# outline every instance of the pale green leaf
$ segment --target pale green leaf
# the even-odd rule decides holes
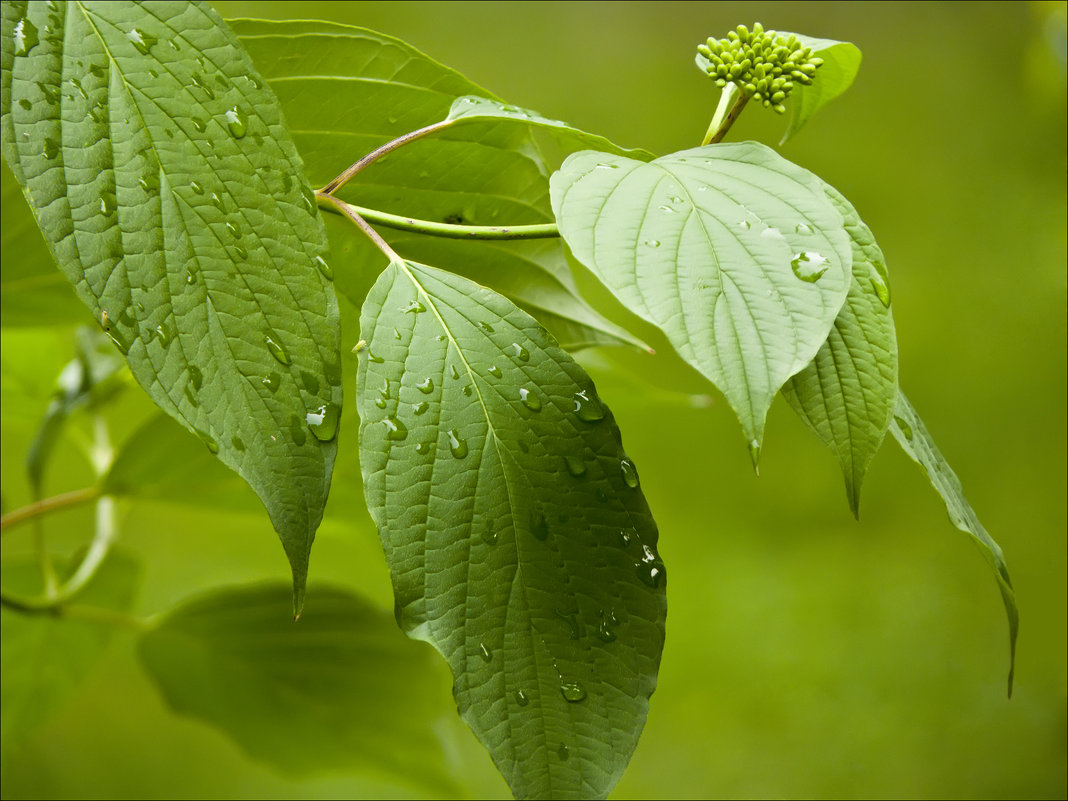
[[[821,180],[762,145],[753,142],[703,147],[666,156],[647,163],[591,151],[572,155],[552,178],[552,199],[561,232],[573,252],[630,310],[662,329],[680,355],[721,390],[736,413],[756,458],[769,405],[784,382],[810,362],[825,340],[849,290],[852,253],[842,217],[825,194]]]
[[[964,496],[960,481],[938,449],[922,421],[904,394],[899,391],[890,430],[905,452],[924,469],[930,482],[945,504],[950,520],[957,529],[969,535],[979,547],[983,557],[993,569],[1008,619],[1010,643],[1010,668],[1008,676],[1008,692],[1011,697],[1013,686],[1016,643],[1018,633],[1019,619],[1015,593],[1000,546],[987,532]]]
[[[518,798],[604,797],[620,778],[642,729],[663,645],[665,605],[663,565],[656,551],[657,531],[614,422],[585,373],[534,320],[502,296],[458,276],[411,262],[390,264],[371,291],[362,311],[357,400],[361,419],[361,457],[368,506],[378,526],[392,574],[398,618],[407,633],[434,645],[451,665],[459,711],[485,745]]]
[[[23,185],[53,254],[83,301],[126,357],[137,380],[163,410],[196,432],[220,459],[244,477],[264,501],[292,564],[297,604],[306,578],[308,553],[326,498],[336,446],[328,426],[308,426],[324,407],[334,419],[341,400],[337,313],[333,289],[316,265],[325,240],[296,150],[285,129],[278,104],[231,33],[206,3],[34,2],[3,5],[3,150],[10,167]]]
[[[897,394],[898,358],[885,259],[871,232],[848,201],[832,187],[826,186],[827,195],[842,215],[852,243],[853,259],[850,289],[828,337],[811,363],[784,385],[783,394],[800,417],[838,457],[845,479],[848,499],[854,515],[858,515],[861,484],[868,465],[881,445],[892,418]]]
[[[825,62],[816,70],[811,85],[795,85],[787,104],[791,107],[789,125],[781,140],[780,145],[792,138],[817,111],[847,90],[851,85],[859,69],[862,57],[860,49],[854,43],[811,37],[801,34],[794,34],[802,45],[812,49],[812,55],[822,58]]]
[[[362,156],[404,133],[445,120],[460,98],[471,98],[482,112],[431,137],[408,144],[367,169],[338,194],[356,205],[428,221],[475,225],[535,224],[554,221],[548,199],[548,177],[551,169],[526,126],[502,108],[487,91],[400,40],[365,29],[328,22],[275,22],[235,19],[230,23],[281,102],[312,183],[321,187]],[[383,237],[402,255],[451,270],[499,290],[546,323],[563,344],[645,344],[592,309],[580,296],[557,241],[471,242],[444,239],[382,228]],[[331,264],[337,268],[337,287],[358,306],[384,263],[380,253],[347,220],[343,226],[330,226]],[[572,128],[558,131],[573,149],[584,146]],[[590,138],[600,146],[615,147],[599,137]]]
[[[289,614],[290,600],[283,584],[269,584],[220,590],[176,608],[142,638],[139,650],[142,663],[172,709],[220,728],[251,756],[289,774],[360,769],[427,783],[438,795],[453,791],[441,744],[435,730],[438,720],[452,712],[440,697],[440,679],[430,651],[401,637],[391,617],[346,590],[314,586],[304,616],[294,624]]]

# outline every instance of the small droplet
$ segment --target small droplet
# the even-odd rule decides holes
[[[183,393],[190,404],[195,407],[200,407],[200,402],[196,392],[191,385],[186,385],[184,388]]]
[[[202,133],[206,131],[206,125],[205,121],[199,118],[195,117],[191,117],[190,121],[195,130]]]
[[[307,436],[303,427],[302,427],[300,418],[296,415],[291,415],[290,420],[290,434],[294,442],[298,446],[303,446],[307,440]]]
[[[568,761],[570,754],[569,749],[567,745],[561,744],[558,748],[556,752],[558,757],[561,761]]]
[[[469,398],[472,394],[472,389],[470,385],[464,385],[462,388],[462,393]]]
[[[488,663],[492,661],[492,655],[484,644],[480,642],[479,647],[479,653],[482,658],[484,662]]]
[[[117,207],[117,199],[114,193],[106,191],[101,194],[99,207],[101,215],[108,216],[113,214]]]
[[[450,374],[453,379],[460,379],[460,374],[458,370],[455,365],[450,365]]]
[[[308,185],[301,184],[300,188],[303,205],[309,213],[314,213],[316,206],[316,202],[314,193]]]
[[[569,628],[569,635],[571,640],[579,640],[582,635],[581,625],[579,620],[579,616],[577,612],[570,612],[557,608],[553,611],[557,617],[566,622]]]
[[[643,545],[643,556],[641,561],[636,566],[638,575],[641,581],[651,587],[656,588],[659,586],[664,574],[664,567],[662,562],[654,551],[648,545]]]
[[[380,409],[386,409],[388,404],[385,398],[380,397],[380,398],[375,399],[375,405]]]
[[[225,222],[225,227],[227,231],[233,238],[237,239],[241,237],[241,233],[239,227],[234,223],[230,221]]]
[[[245,444],[241,438],[236,435],[232,437],[231,443],[235,450],[244,451],[246,447]]]
[[[21,18],[14,26],[14,47],[16,56],[26,56],[39,42],[38,33],[38,29],[32,22],[25,18]]]
[[[160,344],[165,347],[169,345],[172,338],[170,331],[162,324],[155,327],[154,332],[155,337],[159,340]]]
[[[200,368],[194,365],[189,365],[188,371],[190,382],[195,390],[199,390],[202,386],[203,382],[203,374]]]
[[[328,442],[333,440],[337,432],[340,413],[339,407],[333,403],[328,403],[320,406],[306,414],[306,423],[313,434],[319,441]]]
[[[421,455],[428,453],[431,447],[426,443],[420,442],[415,445],[415,452]]]
[[[59,103],[61,99],[61,94],[59,88],[39,81],[35,83],[44,96],[47,102],[54,104]]]
[[[190,187],[194,193],[199,195],[203,195],[205,191],[203,187],[199,182],[194,180],[190,182]]]
[[[225,212],[225,205],[223,200],[218,193],[212,192],[210,198],[212,204],[218,209],[223,212]]]
[[[279,373],[273,371],[261,379],[262,385],[266,387],[269,391],[274,392],[280,387],[281,379]]]
[[[524,347],[517,343],[513,343],[504,350],[510,356],[521,362],[528,362],[530,357],[528,352]]]
[[[610,629],[608,621],[606,619],[602,619],[598,627],[597,633],[599,638],[606,643],[615,641],[617,639],[617,635]]]
[[[416,383],[416,388],[423,394],[430,394],[434,391],[435,385],[431,377],[426,377],[421,381]]]
[[[488,373],[498,379],[502,378],[502,371],[497,367],[495,365],[491,365],[487,370]]]
[[[580,477],[586,474],[587,470],[587,466],[581,458],[568,454],[564,458],[568,472],[574,477]]]
[[[587,693],[580,683],[576,682],[562,682],[560,686],[561,692],[565,700],[574,703],[583,701],[587,697]]]
[[[309,394],[316,395],[318,394],[320,387],[320,381],[316,375],[308,371],[301,371],[301,380],[303,385]]]
[[[194,431],[200,439],[201,439],[212,454],[218,454],[219,448],[218,444],[215,439],[206,432],[198,430]]]
[[[159,181],[158,174],[154,172],[148,172],[138,178],[138,183],[142,190],[146,192],[153,192],[159,189]]]
[[[246,124],[237,106],[235,106],[225,112],[225,116],[229,133],[236,139],[244,138],[246,131]]]
[[[780,230],[774,227],[769,226],[763,230],[760,234],[762,238],[770,239],[783,240],[784,238]]]
[[[529,409],[534,412],[539,412],[542,408],[542,402],[538,396],[532,390],[525,388],[520,388],[518,391],[521,402]]]
[[[876,273],[870,278],[870,283],[878,298],[884,307],[889,308],[891,301],[891,297],[889,285],[882,275]]]
[[[494,333],[494,328],[488,323],[480,320],[477,324],[478,328],[488,333]]]
[[[412,405],[412,408],[415,415],[421,415],[425,413],[429,408],[429,404],[423,400]]]
[[[790,264],[792,270],[796,277],[805,282],[812,283],[818,281],[827,270],[828,260],[817,252],[802,251],[795,255]]]
[[[598,163],[596,166],[596,169],[617,169],[619,165],[613,164]]]
[[[649,239],[644,241],[645,245],[651,248],[656,248],[660,247],[661,243],[658,239]]]
[[[404,307],[399,310],[405,313],[417,314],[425,312],[426,308],[422,303],[417,300],[412,300]]]
[[[257,90],[262,89],[262,82],[253,75],[249,74],[244,76],[247,81]]]
[[[56,158],[60,151],[60,145],[55,140],[50,137],[45,137],[44,142],[43,154],[46,159],[52,160]]]
[[[325,260],[320,256],[315,257],[315,264],[320,273],[328,280],[333,280],[334,276],[333,270]]]
[[[799,234],[805,235],[809,235],[814,232],[812,228],[808,225],[804,223],[798,223],[795,227],[795,232]]]
[[[913,433],[910,425],[903,419],[895,415],[894,420],[904,435],[906,439],[911,442],[913,438]]]
[[[489,545],[494,545],[498,542],[499,533],[487,524],[482,533],[481,538],[483,542]]]
[[[530,520],[530,530],[532,535],[538,540],[543,541],[547,539],[549,531],[547,522],[545,516],[540,512],[531,513]]]
[[[755,472],[759,476],[759,460],[761,448],[760,442],[755,439],[750,441],[748,446],[752,464]]]
[[[19,101],[19,105],[22,109],[26,110],[30,110],[32,107],[32,103],[26,98],[21,98]]]
[[[634,464],[629,459],[623,458],[620,463],[620,468],[623,479],[626,485],[633,489],[639,487],[639,478]]]
[[[529,699],[526,693],[522,690],[515,690],[514,696],[516,701],[519,706],[527,706],[529,703]]]
[[[394,339],[398,341],[402,340],[402,336],[400,332],[395,326],[392,330],[393,331]]]
[[[584,390],[574,394],[573,399],[574,405],[573,409],[579,419],[588,422],[597,422],[604,419],[605,415],[604,411],[596,397],[591,395],[589,390]]]
[[[387,432],[387,439],[394,441],[400,441],[406,439],[408,432],[407,427],[399,420],[391,416],[383,419],[383,423]]]
[[[629,531],[624,529],[619,531],[618,535],[620,543],[624,547],[628,546],[632,539],[633,533],[637,533],[633,529]]]
[[[363,349],[367,354],[368,361],[379,364],[384,363],[384,358],[374,355],[371,350],[370,347],[365,344],[365,346]],[[357,352],[361,349],[358,343],[357,348]]]
[[[264,336],[264,342],[272,356],[279,362],[284,365],[290,365],[290,359],[287,353],[280,343],[276,333],[274,336],[268,335]]]
[[[190,78],[191,83],[203,91],[209,99],[215,99],[215,92],[200,73],[193,73]]]
[[[468,447],[466,441],[458,436],[458,432],[454,429],[450,429],[447,433],[449,443],[450,451],[455,458],[462,459],[468,454]]]
[[[157,43],[158,39],[151,35],[135,28],[133,28],[128,32],[126,37],[142,55],[148,55],[151,48]]]

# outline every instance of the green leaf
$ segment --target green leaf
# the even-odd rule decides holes
[[[3,150],[8,162],[23,186],[61,270],[128,360],[135,378],[163,410],[198,433],[211,451],[245,478],[265,503],[292,565],[297,606],[302,595],[311,543],[325,503],[335,451],[329,426],[308,426],[324,408],[331,419],[341,400],[336,301],[330,284],[315,265],[325,239],[296,150],[286,132],[276,100],[257,75],[237,41],[207,4],[172,2],[137,5],[127,2],[50,4],[34,2],[3,5]]]
[[[29,614],[13,611],[5,605],[0,610],[2,641],[0,664],[2,699],[0,703],[0,731],[5,752],[27,736],[62,704],[91,672],[116,630],[113,625],[70,616],[47,614]],[[79,593],[76,604],[122,612],[128,609],[133,598],[137,581],[138,565],[131,557],[114,550],[87,586]],[[30,594],[41,592],[40,569],[36,562],[11,560],[3,562],[2,581],[5,590]]]
[[[251,756],[289,774],[359,768],[427,782],[437,793],[454,792],[436,730],[438,720],[449,711],[439,699],[440,679],[430,651],[402,638],[390,617],[344,589],[316,586],[305,614],[297,624],[289,620],[290,600],[284,584],[270,584],[221,590],[188,603],[170,613],[140,640],[139,653],[142,663],[172,709],[220,728]],[[420,770],[411,771],[412,760]]]
[[[600,401],[589,378],[536,321],[496,293],[453,274],[407,261],[390,264],[370,293],[362,311],[357,400],[361,421],[361,457],[368,507],[377,523],[392,573],[398,619],[409,636],[430,642],[450,662],[459,711],[483,743],[518,798],[604,797],[622,775],[643,725],[663,645],[665,606],[663,564],[656,552],[657,531],[610,412]]]
[[[852,43],[812,37],[801,34],[794,34],[803,46],[810,47],[813,55],[822,58],[825,62],[817,69],[810,85],[795,85],[789,99],[791,108],[789,125],[779,144],[784,144],[797,133],[815,113],[850,87],[859,69],[862,56],[860,49]]]
[[[309,123],[295,125],[292,132],[313,185],[324,185],[363,155],[407,132],[445,120],[461,98],[470,98],[472,110],[481,112],[432,137],[410,143],[367,169],[338,194],[357,205],[430,221],[486,225],[543,223],[554,221],[547,196],[550,166],[533,140],[529,124],[522,125],[482,88],[400,40],[368,30],[327,22],[276,22],[234,19],[231,24],[280,101],[288,119]],[[563,344],[630,344],[642,348],[646,345],[593,310],[580,296],[557,241],[499,242],[492,243],[449,240],[382,228],[381,233],[396,251],[414,260],[432,263],[497,289],[550,326]],[[359,306],[383,265],[381,254],[346,220],[342,226],[330,226],[331,264],[338,266],[337,287]],[[554,129],[572,149],[585,146],[574,129]],[[599,137],[590,137],[601,146],[619,149]]]
[[[1016,644],[1019,622],[1015,593],[1000,546],[990,537],[965,497],[960,481],[938,449],[922,421],[904,394],[899,391],[893,420],[890,429],[898,443],[909,456],[924,469],[930,482],[945,504],[950,520],[957,529],[970,535],[993,570],[1008,618],[1010,643],[1010,668],[1008,676],[1008,693],[1011,698],[1013,686]]]
[[[826,186],[827,195],[842,215],[853,245],[852,279],[847,296],[828,337],[811,363],[784,385],[783,394],[800,417],[836,455],[842,467],[851,510],[858,515],[861,484],[868,465],[881,445],[892,418],[897,394],[898,359],[887,274],[884,257],[871,232],[848,201],[830,186]]]
[[[681,356],[721,390],[737,414],[756,461],[768,408],[783,383],[810,362],[826,338],[849,289],[852,252],[841,216],[824,192],[822,181],[762,145],[750,142],[690,149],[645,163],[593,151],[572,155],[552,178],[552,200],[561,232],[573,252],[631,311],[661,328]]]

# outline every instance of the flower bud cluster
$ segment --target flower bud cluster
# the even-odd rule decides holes
[[[795,85],[809,85],[816,71],[823,63],[823,59],[812,56],[811,48],[803,47],[795,35],[781,35],[774,31],[765,31],[758,21],[751,31],[741,24],[724,39],[709,38],[706,44],[698,45],[698,51],[706,60],[705,69],[720,88],[730,82],[734,83],[753,100],[759,101],[781,114],[785,111],[785,102]]]

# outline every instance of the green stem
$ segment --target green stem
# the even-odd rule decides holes
[[[446,238],[474,240],[513,240],[551,238],[559,237],[559,231],[555,223],[512,226],[476,226],[439,223],[402,216],[350,204],[324,192],[320,192],[316,194],[319,207],[351,216],[357,215],[366,221],[390,228]]]
[[[100,497],[101,491],[99,487],[88,487],[43,499],[11,511],[0,518],[0,531],[5,531],[9,528],[15,526],[42,515],[91,502]]]
[[[100,607],[72,604],[68,605],[46,602],[42,599],[28,598],[0,592],[0,606],[20,614],[81,620],[112,625],[117,625],[143,631],[152,625],[152,618],[141,618],[118,611]]]
[[[324,195],[332,195],[365,168],[394,150],[420,138],[444,129],[454,124],[455,120],[445,120],[406,134],[383,145],[360,159],[322,188],[319,192]]]
[[[748,94],[741,90],[733,83],[729,83],[723,88],[717,108],[704,139],[702,145],[719,143],[726,135],[742,111],[749,100]]]
[[[402,262],[403,260],[377,232],[360,215],[352,206],[331,195],[317,193],[316,197],[320,207],[331,209],[347,217],[362,230],[375,245],[393,262]]]

